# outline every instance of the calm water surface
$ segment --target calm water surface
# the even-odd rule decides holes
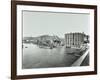
[[[32,44],[24,44],[23,51],[23,55],[22,53],[23,57],[22,63],[24,63],[22,65],[23,69],[32,68],[41,68],[56,67],[64,67],[69,66],[79,57],[69,54],[68,54],[71,50],[72,52],[72,50],[68,48],[68,49],[63,46],[61,46],[57,48],[49,49],[50,48],[44,49],[46,48],[40,48],[36,45]]]

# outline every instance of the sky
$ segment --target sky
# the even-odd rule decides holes
[[[64,38],[64,34],[72,32],[82,32],[80,33],[84,32],[85,34],[89,34],[89,14],[75,13],[66,13],[68,12],[64,13],[49,12],[45,12],[41,11],[43,12],[36,11],[38,12],[34,11],[23,11],[22,14],[23,18],[22,20],[23,24],[22,28],[23,26],[23,37],[36,37],[42,35],[56,35],[60,37]]]

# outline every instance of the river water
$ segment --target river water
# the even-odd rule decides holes
[[[22,67],[23,69],[36,68],[42,68],[57,67],[67,67],[73,65],[71,64],[75,62],[75,60],[77,60],[79,56],[76,56],[72,54],[70,54],[68,53],[72,51],[75,49],[65,48],[65,46],[60,46],[56,48],[51,49],[47,48],[40,48],[36,45],[32,44],[22,44],[24,45],[23,47],[23,51],[22,56],[23,54],[22,63]]]

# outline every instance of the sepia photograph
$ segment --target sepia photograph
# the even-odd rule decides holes
[[[22,63],[22,67],[23,69],[36,68],[43,68],[58,67],[62,67],[81,66],[89,66],[89,52],[90,54],[89,47],[89,27],[90,25],[89,21],[90,17],[88,13],[70,13],[72,12],[60,13],[52,12],[26,11],[22,11],[22,20],[23,26],[22,47],[22,52],[23,58]]]

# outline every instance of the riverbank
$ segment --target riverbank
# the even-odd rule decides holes
[[[32,45],[27,44],[27,48],[23,48],[23,59],[22,63],[23,63],[22,65],[23,69],[38,68],[44,68],[59,67],[69,67],[83,54],[85,54],[81,52],[81,54],[79,51],[75,52],[73,52],[77,50],[73,48],[74,49],[70,48],[66,48],[65,46],[61,46],[56,48],[51,49],[39,48],[38,46],[31,44]],[[69,53],[72,52],[74,53]]]

